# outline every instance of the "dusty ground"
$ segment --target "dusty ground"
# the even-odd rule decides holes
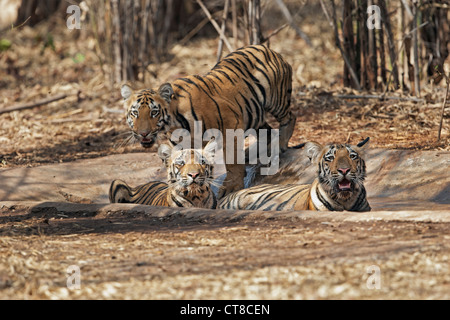
[[[69,214],[55,210],[41,210],[17,207],[0,209],[0,299],[15,299],[129,298],[138,299],[350,299],[354,298],[399,299],[450,299],[449,223],[438,222],[384,221],[354,222],[319,220],[299,220],[284,216],[266,219],[262,216],[208,221],[184,218],[174,213],[162,218],[119,211],[88,214],[82,211]],[[14,41],[11,49],[0,53],[0,109],[61,93],[69,94],[66,99],[33,109],[0,115],[0,167],[4,169],[89,158],[117,153],[144,152],[139,145],[127,145],[128,129],[124,120],[118,87],[111,86],[97,62],[92,38],[78,39],[64,28],[53,25],[40,25],[33,29],[26,27],[0,35]],[[317,15],[303,15],[302,29],[312,37],[315,49],[308,48],[289,30],[282,31],[270,44],[293,64],[295,76],[293,106],[299,120],[291,144],[312,140],[324,143],[335,141],[355,142],[369,135],[373,147],[428,150],[450,150],[449,111],[445,115],[441,141],[436,143],[439,113],[444,91],[443,87],[424,87],[424,102],[338,99],[335,95],[353,93],[341,88],[342,65],[325,20]],[[171,50],[175,58],[158,66],[150,66],[152,76],[146,85],[156,85],[184,74],[205,73],[214,63],[217,39],[194,40],[185,47],[176,46]],[[67,268],[70,264],[81,267],[81,290],[70,291],[66,286]],[[378,266],[381,273],[380,290],[368,288],[370,266]],[[53,35],[54,49],[45,46],[48,33]]]
[[[101,212],[60,212],[43,208],[16,208],[2,213],[0,233],[0,298],[37,299],[105,299],[362,299],[450,299],[449,243],[450,223],[389,221],[346,222],[330,218],[306,219],[288,215],[249,215],[241,214],[222,216],[204,214],[200,217],[190,216],[184,211],[163,212],[153,209],[145,214],[130,210],[109,210]],[[81,290],[69,290],[66,285],[68,277],[67,268],[73,265],[80,266]],[[374,270],[379,270],[379,289],[373,287]]]

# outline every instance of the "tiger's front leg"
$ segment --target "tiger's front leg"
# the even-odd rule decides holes
[[[229,194],[240,190],[244,188],[244,180],[246,173],[245,164],[226,164],[226,176],[222,186],[220,188],[218,194],[219,199]]]
[[[241,138],[244,139],[244,136],[234,135],[235,131],[230,135],[227,131],[222,132],[223,138],[223,159],[225,162],[226,176],[222,185],[219,189],[217,196],[219,199],[233,192],[239,191],[244,188],[244,180],[246,175],[245,164],[246,163],[244,145],[246,141],[237,141]],[[232,130],[244,130],[244,125],[240,122],[235,122],[234,118],[229,118],[233,120],[223,124],[225,128],[235,128]]]
[[[279,120],[280,126],[280,139],[279,143],[280,149],[281,152],[285,152],[288,148],[288,143],[294,131],[296,122],[296,118],[290,111],[285,118]]]

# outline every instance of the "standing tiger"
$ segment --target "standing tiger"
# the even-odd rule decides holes
[[[131,203],[160,206],[173,207],[188,207],[215,208],[217,203],[215,195],[211,189],[211,184],[213,181],[213,167],[216,144],[215,140],[211,140],[202,151],[191,149],[179,150],[181,149],[164,144],[159,147],[158,154],[165,164],[168,174],[168,183],[155,181],[144,184],[134,188],[131,187],[121,180],[114,180],[110,186],[109,197],[111,203]]]
[[[171,133],[176,129],[183,128],[192,133],[196,121],[201,121],[203,133],[209,129],[217,129],[221,131],[223,139],[223,146],[226,146],[225,130],[271,128],[266,122],[266,112],[272,114],[279,123],[280,137],[279,145],[282,152],[288,148],[288,142],[294,130],[296,118],[291,112],[290,105],[292,86],[292,68],[281,55],[262,45],[254,45],[239,49],[231,53],[218,63],[205,76],[193,75],[177,79],[170,83],[162,84],[158,89],[148,89],[135,91],[127,85],[123,85],[121,91],[127,111],[126,119],[134,135],[144,147],[151,147],[160,133]],[[227,176],[219,192],[219,197],[244,188],[245,164],[236,164],[236,143],[234,149],[235,161],[226,165]],[[226,159],[226,151],[224,147],[224,159]]]
[[[221,199],[217,207],[223,209],[272,210],[281,211],[285,210],[348,211],[370,211],[371,209],[366,198],[366,191],[363,184],[366,174],[366,168],[363,156],[364,146],[370,138],[368,138],[355,146],[344,144],[334,144],[323,146],[314,142],[308,142],[305,146],[305,151],[310,159],[314,162],[318,162],[318,175],[311,185],[283,185],[263,184],[233,193]]]

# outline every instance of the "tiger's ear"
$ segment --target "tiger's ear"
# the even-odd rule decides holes
[[[216,152],[217,146],[218,145],[214,137],[207,143],[203,150],[203,153],[210,162],[212,164],[214,161],[215,156]]]
[[[320,144],[315,142],[307,142],[304,148],[307,156],[311,161],[312,162],[316,162],[324,147]]]
[[[370,139],[370,137],[367,137],[367,138],[357,144],[357,147],[363,150],[367,148],[369,144],[368,143]]]
[[[124,100],[126,100],[133,94],[133,90],[129,85],[125,84],[121,86],[121,94]]]
[[[165,144],[161,144],[159,148],[158,149],[158,155],[161,159],[162,160],[166,167],[168,167],[169,163],[169,160],[173,150],[173,147],[169,145]]]
[[[166,83],[162,85],[161,85],[159,89],[159,94],[163,99],[169,103],[171,102],[173,94],[173,89],[170,83]]]
[[[370,137],[367,137],[367,138],[360,142],[356,145],[356,151],[361,155],[359,156],[363,156],[367,150],[368,149]]]

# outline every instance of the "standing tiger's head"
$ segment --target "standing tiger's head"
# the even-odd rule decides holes
[[[158,155],[163,161],[167,169],[169,189],[173,196],[172,201],[180,200],[180,202],[188,199],[194,206],[205,207],[204,202],[207,197],[214,197],[215,202],[214,194],[211,189],[211,185],[214,179],[213,174],[215,152],[217,144],[213,138],[202,150],[192,149],[182,149],[178,146],[171,146],[163,143],[158,150]]]
[[[364,150],[367,146],[368,138],[356,145],[343,144],[332,144],[324,146],[314,142],[310,142],[306,143],[305,148],[307,154],[310,159],[318,163],[318,180],[321,187],[325,192],[333,200],[344,203],[360,193],[364,188],[363,183],[366,176],[366,167],[364,159]]]
[[[165,83],[158,90],[146,89],[134,91],[131,87],[125,84],[121,89],[121,94],[124,100],[124,104],[127,111],[126,118],[127,122],[133,133],[133,136],[140,142],[143,147],[150,148],[155,143],[158,133],[166,131],[166,127],[170,121],[167,110],[173,97],[173,90],[171,84]]]

